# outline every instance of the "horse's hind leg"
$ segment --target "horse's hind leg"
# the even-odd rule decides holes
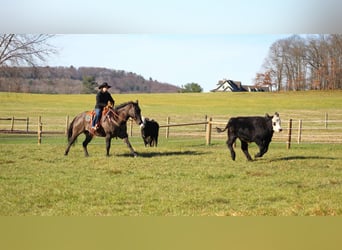
[[[127,146],[130,150],[131,154],[135,157],[139,156],[138,155],[134,150],[131,144],[128,139],[128,137],[127,137],[123,138],[123,139]]]
[[[64,155],[67,156],[69,152],[71,145],[73,144],[69,142],[65,151]]]
[[[88,143],[92,140],[92,136],[87,130],[85,133],[86,137],[85,141],[84,139],[82,146],[83,145],[84,152],[86,157],[90,156],[89,155],[87,148]]]
[[[73,136],[69,139],[67,147],[65,151],[64,155],[67,156],[72,145],[73,145],[77,138],[77,136]]]

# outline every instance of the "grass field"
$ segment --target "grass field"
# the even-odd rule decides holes
[[[130,140],[140,154],[139,158],[132,158],[121,140],[113,140],[110,158],[105,157],[104,138],[96,138],[89,146],[90,157],[84,158],[81,143],[82,139],[72,148],[68,157],[63,156],[66,139],[60,136],[46,138],[42,145],[37,145],[37,136],[7,135],[0,135],[0,215],[207,215],[230,216],[253,215],[342,215],[342,144],[294,144],[291,150],[287,150],[284,143],[279,142],[271,143],[269,152],[262,158],[248,163],[237,144],[237,158],[235,162],[230,159],[225,143],[225,136],[213,139],[212,145],[206,146],[203,138],[174,136],[167,140],[161,134],[158,148],[145,148],[137,132]],[[144,115],[156,119],[163,124],[167,115],[176,122],[197,121],[206,115],[224,120],[234,115],[261,115],[278,111],[283,119],[294,118],[322,118],[327,111],[331,119],[340,119],[342,112],[342,92],[296,92],[292,93],[227,93],[114,95],[117,103],[138,99]],[[0,117],[35,117],[42,115],[47,125],[59,118],[63,119],[67,113],[72,117],[78,113],[93,108],[94,95],[43,95],[0,93]],[[257,151],[256,145],[250,144],[251,156]]]

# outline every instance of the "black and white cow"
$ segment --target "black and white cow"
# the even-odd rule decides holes
[[[282,132],[281,121],[278,113],[276,112],[273,117],[268,115],[267,113],[265,117],[238,117],[230,118],[225,128],[225,129],[216,128],[219,133],[223,132],[228,129],[228,136],[227,145],[230,151],[232,159],[235,160],[236,155],[234,150],[233,145],[237,138],[239,138],[241,142],[241,148],[248,160],[251,161],[252,159],[248,151],[248,143],[255,142],[258,146],[260,151],[255,155],[255,158],[262,157],[267,151],[272,138],[274,132]]]
[[[158,141],[159,128],[159,124],[156,121],[147,119],[149,118],[143,118],[143,123],[144,125],[142,129],[141,130],[141,135],[143,139],[146,148],[147,144],[148,145],[152,146],[157,147]]]

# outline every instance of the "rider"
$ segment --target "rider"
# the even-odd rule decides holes
[[[101,118],[103,108],[107,106],[108,102],[110,102],[113,107],[115,102],[108,90],[111,86],[109,86],[107,82],[103,82],[98,88],[100,91],[97,93],[96,98],[95,112],[95,116],[92,122],[92,132],[93,132],[98,128],[97,125]]]

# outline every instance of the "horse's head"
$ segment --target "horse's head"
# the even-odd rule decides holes
[[[132,108],[129,109],[128,115],[142,128],[144,127],[143,118],[142,120],[141,114],[141,110],[138,103],[138,99],[136,102],[131,102],[132,104]]]
[[[119,123],[121,123],[121,121],[126,121],[129,119],[127,118],[132,118],[139,126],[143,128],[143,123],[141,115],[141,110],[138,104],[138,101],[135,102],[131,101],[118,105],[115,109],[118,113],[117,117],[119,118]]]

